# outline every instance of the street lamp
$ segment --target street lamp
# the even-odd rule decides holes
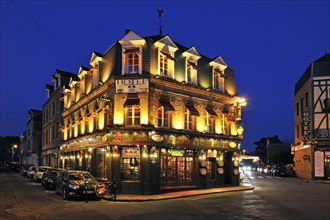
[[[12,162],[14,162],[14,158],[15,150],[16,148],[17,150],[18,146],[17,144],[13,144],[12,147]]]

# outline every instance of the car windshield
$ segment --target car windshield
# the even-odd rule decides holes
[[[69,180],[94,180],[94,177],[90,174],[86,172],[72,172],[74,173],[70,173],[69,176]]]
[[[58,171],[54,170],[52,170],[48,172],[48,175],[51,176],[57,176]]]
[[[48,168],[39,168],[39,172],[45,172],[47,169]]]

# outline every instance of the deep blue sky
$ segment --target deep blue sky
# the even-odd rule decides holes
[[[234,1],[196,1],[101,1],[93,0],[50,1],[38,1],[0,0],[1,55],[0,59],[0,136],[18,136],[26,129],[27,111],[31,108],[41,110],[46,99],[45,84],[50,84],[51,76],[56,69],[77,73],[80,66],[88,66],[92,51],[105,52],[110,45],[124,36],[125,29],[132,29],[142,37],[159,34],[159,21],[156,9],[163,9],[163,34],[168,35],[175,41],[188,47],[193,46],[202,54],[211,58],[220,55],[235,71],[239,95],[248,99],[248,105],[243,111],[243,122],[245,126],[245,134],[242,148],[252,152],[255,147],[252,143],[263,137],[278,135],[281,140],[293,140],[293,97],[294,85],[310,63],[330,51],[330,1],[311,0],[307,1]]]

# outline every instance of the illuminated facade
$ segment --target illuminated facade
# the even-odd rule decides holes
[[[63,124],[61,114],[63,110],[63,98],[62,100],[63,92],[63,87],[67,86],[71,79],[77,79],[77,75],[72,73],[67,72],[62,70],[56,70],[51,79],[53,85],[46,84],[45,89],[47,93],[47,101],[43,104],[42,129],[42,141],[41,156],[40,165],[45,165],[49,166],[54,167],[58,166],[58,152],[59,146],[62,141],[62,135],[61,128]]]
[[[63,91],[64,110],[62,114],[63,119],[62,134],[63,141],[60,148],[59,165],[64,168],[89,170],[97,178],[117,179],[122,193],[160,193],[166,191],[167,187],[201,188],[239,185],[238,161],[239,157],[239,147],[242,140],[243,126],[237,122],[241,119],[241,99],[237,96],[236,83],[233,71],[220,56],[211,59],[200,54],[195,47],[188,48],[174,41],[168,36],[159,36],[141,37],[133,31],[128,30],[124,36],[116,42],[103,54],[93,52],[89,67],[80,67],[76,79],[72,78]]]
[[[294,101],[294,135],[295,144],[292,148],[292,152],[294,155],[294,164],[297,176],[306,179],[330,179],[330,53],[326,54],[310,64],[295,86]]]

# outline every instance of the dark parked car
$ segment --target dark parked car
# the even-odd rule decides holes
[[[57,194],[61,194],[65,200],[71,198],[80,197],[84,197],[86,196],[85,191],[86,191],[88,197],[97,197],[96,193],[95,192],[96,184],[98,183],[96,179],[88,172],[87,171],[67,170],[63,170],[59,175],[56,182],[55,193]]]
[[[41,185],[45,187],[43,188],[46,190],[51,189],[55,189],[57,178],[60,173],[61,170],[62,172],[62,169],[56,168],[49,168],[51,169],[47,169],[45,173],[44,171],[41,181]]]

